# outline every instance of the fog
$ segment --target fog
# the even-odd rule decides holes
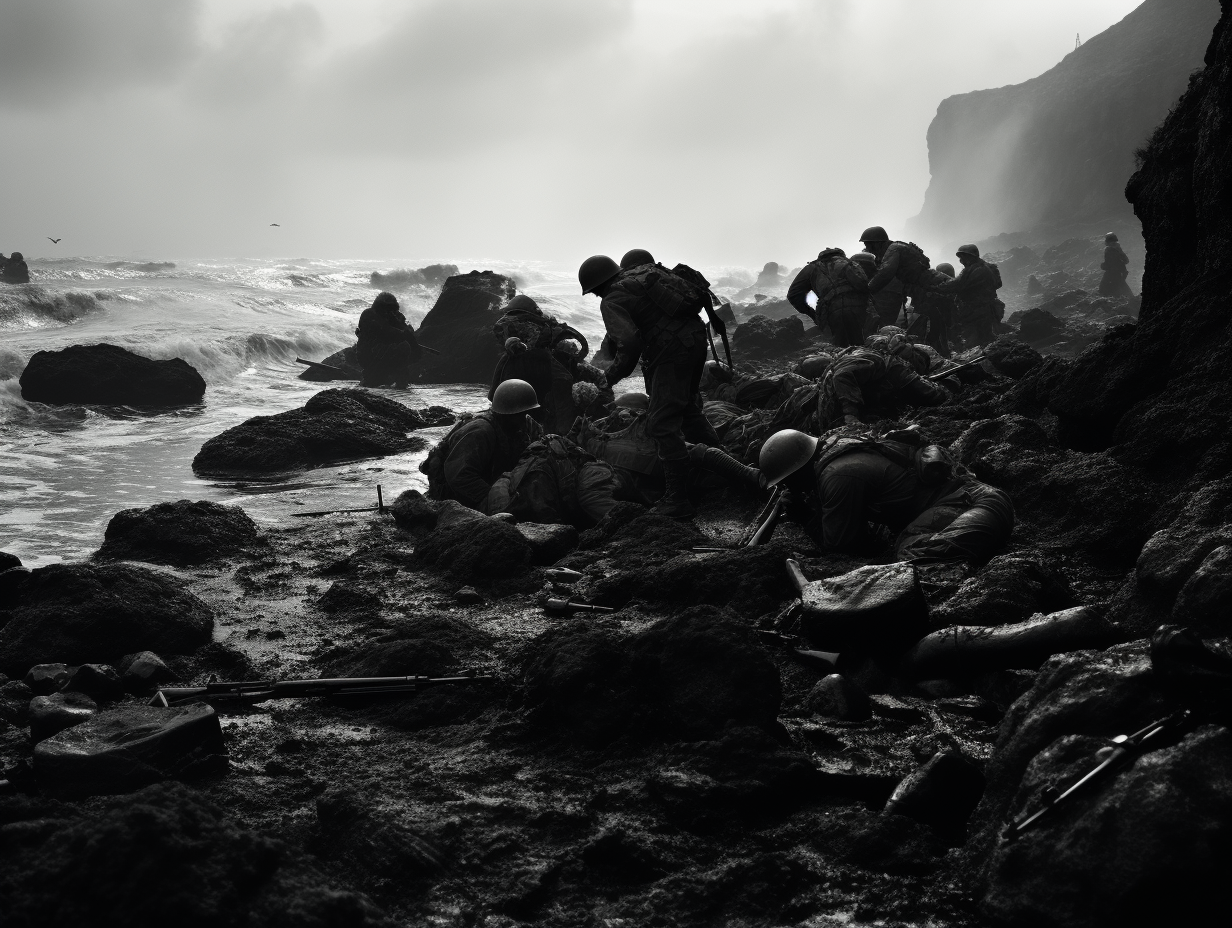
[[[318,0],[290,4],[254,0],[0,0],[0,167],[4,175],[0,251],[20,249],[28,255],[415,257],[427,260],[496,257],[572,264],[588,254],[637,246],[696,265],[801,263],[829,243],[852,248],[861,228],[879,222],[894,235],[920,208],[929,177],[925,133],[940,100],[950,95],[1029,79],[1131,10],[1135,0],[878,1],[728,0]]]

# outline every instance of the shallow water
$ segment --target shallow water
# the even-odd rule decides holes
[[[254,415],[268,415],[300,406],[324,385],[300,381],[296,356],[317,360],[353,342],[355,321],[377,291],[369,282],[370,272],[423,266],[431,262],[319,261],[315,260],[130,262],[99,258],[31,262],[32,284],[0,287],[0,550],[12,552],[30,566],[85,557],[100,545],[108,519],[119,510],[187,497],[241,505],[257,522],[275,523],[297,512],[375,504],[375,487],[380,482],[388,501],[404,490],[427,485],[417,468],[424,452],[313,470],[273,483],[239,483],[198,479],[190,465],[203,441]],[[154,415],[127,408],[55,407],[22,401],[17,378],[29,357],[38,350],[103,342],[117,344],[152,358],[182,357],[199,370],[208,384],[203,405]],[[490,269],[511,275],[548,312],[577,327],[597,346],[602,329],[594,298],[580,296],[572,270],[494,261],[458,262],[461,271]],[[459,411],[486,407],[486,385],[441,385],[386,391],[409,406],[443,405]],[[417,325],[436,299],[436,289],[413,285],[396,291],[409,319]],[[430,440],[445,429],[425,430]]]

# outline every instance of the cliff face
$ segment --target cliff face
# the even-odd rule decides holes
[[[1202,66],[1202,57],[1220,10],[1218,0],[1147,0],[1124,19],[1088,41],[1043,75],[1021,84],[957,95],[942,101],[927,134],[931,179],[921,213],[908,224],[916,239],[958,241],[1023,230],[1056,229],[1062,238],[1089,224],[1117,226],[1133,221],[1123,195],[1126,182],[1135,170],[1134,155],[1184,91],[1191,71]]]

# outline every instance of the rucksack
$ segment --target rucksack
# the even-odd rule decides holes
[[[900,275],[905,273],[911,276],[915,276],[930,268],[930,260],[919,246],[912,242],[902,243],[906,245],[906,252],[900,260]]]
[[[429,485],[429,499],[440,500],[449,498],[444,466],[456,434],[462,427],[475,419],[482,419],[492,424],[491,413],[486,411],[474,414],[463,413],[441,440],[431,448],[419,467],[420,472],[427,476]]]
[[[508,492],[511,500],[505,510],[521,520],[548,523],[573,523],[577,518],[577,490],[578,470],[585,464],[595,458],[571,442],[556,435],[548,435],[528,446],[518,463],[508,475]]]
[[[1002,278],[997,264],[989,262],[985,262],[986,266],[991,270],[996,289],[1000,290],[1003,286]]]
[[[704,309],[711,329],[719,334],[725,349],[726,362],[729,368],[733,366],[725,322],[717,316],[714,306],[714,298],[710,289],[710,283],[700,272],[687,265],[680,263],[672,269],[671,274],[691,285],[701,294],[702,302],[699,312]],[[710,342],[712,356],[719,361],[712,338]]]
[[[828,310],[829,305],[838,294],[854,289],[845,278],[846,270],[854,265],[863,277],[864,271],[836,250],[827,249],[819,254],[814,263],[820,272],[827,285],[823,288],[824,292],[818,292],[816,285],[812,288],[817,296],[817,313],[819,317]],[[814,277],[814,285],[818,281]]]
[[[681,274],[666,268],[660,264],[655,264],[653,269],[644,275],[644,284],[647,294],[653,303],[665,314],[672,317],[685,317],[699,315],[708,304],[708,286],[699,286]],[[688,270],[687,266],[677,265]]]

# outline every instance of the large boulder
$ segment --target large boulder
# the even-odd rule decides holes
[[[448,501],[440,505],[435,529],[416,543],[414,559],[433,566],[455,578],[468,581],[505,579],[520,575],[529,568],[532,557],[532,546],[525,536],[512,524],[469,509],[456,501]]]
[[[254,417],[206,441],[192,462],[197,473],[216,474],[277,472],[420,450],[427,445],[423,439],[405,433],[450,421],[447,411],[434,407],[419,412],[371,391],[352,388],[325,389],[311,398],[303,408],[274,415]]]
[[[733,347],[742,351],[762,354],[785,353],[795,351],[807,346],[810,342],[805,333],[804,323],[798,313],[781,319],[772,319],[764,315],[759,314],[752,316],[746,321],[735,328],[732,334]]]
[[[732,721],[768,728],[774,726],[782,696],[778,672],[758,649],[750,647],[750,632],[731,612],[701,605],[657,622],[635,635],[625,635],[609,624],[571,625],[551,630],[538,638],[529,646],[523,669],[526,702],[538,724],[589,744],[604,744],[621,737],[707,738],[717,735]]]
[[[30,805],[23,819],[5,827],[15,839],[0,844],[0,905],[6,928],[46,928],[73,925],[173,925],[196,928],[273,928],[292,924],[306,928],[368,928],[391,925],[363,896],[330,886],[310,860],[276,838],[242,827],[201,795],[179,784],[160,784],[89,810],[66,806],[49,815],[45,804]]]
[[[148,508],[123,510],[113,516],[106,529],[104,543],[95,556],[101,558],[138,560],[154,563],[185,565],[200,564],[216,558],[232,555],[255,543],[258,537],[257,526],[241,508],[204,501],[180,501],[157,504]]]
[[[1044,559],[1016,554],[1007,554],[994,558],[974,576],[964,581],[952,597],[933,611],[931,619],[934,628],[950,625],[997,626],[1021,621],[1036,613],[1051,613],[1076,605],[1077,601],[1067,581],[1054,564]]]
[[[447,278],[436,302],[420,324],[417,335],[420,342],[439,351],[439,356],[425,352],[416,369],[417,380],[428,383],[488,383],[503,349],[493,336],[493,326],[501,315],[501,306],[514,296],[515,286],[511,278],[489,271],[467,273]]]
[[[151,360],[114,345],[100,344],[89,346],[70,346],[59,351],[38,351],[31,357],[19,380],[23,399],[53,404],[126,405],[130,406],[171,407],[201,402],[206,388],[205,381],[195,369],[182,359]]]
[[[147,649],[161,653],[184,654],[210,642],[214,621],[210,608],[174,579],[135,565],[66,563],[49,565],[32,571],[10,620],[0,631],[0,671],[19,677],[35,664],[59,662],[75,665],[104,660]]]

